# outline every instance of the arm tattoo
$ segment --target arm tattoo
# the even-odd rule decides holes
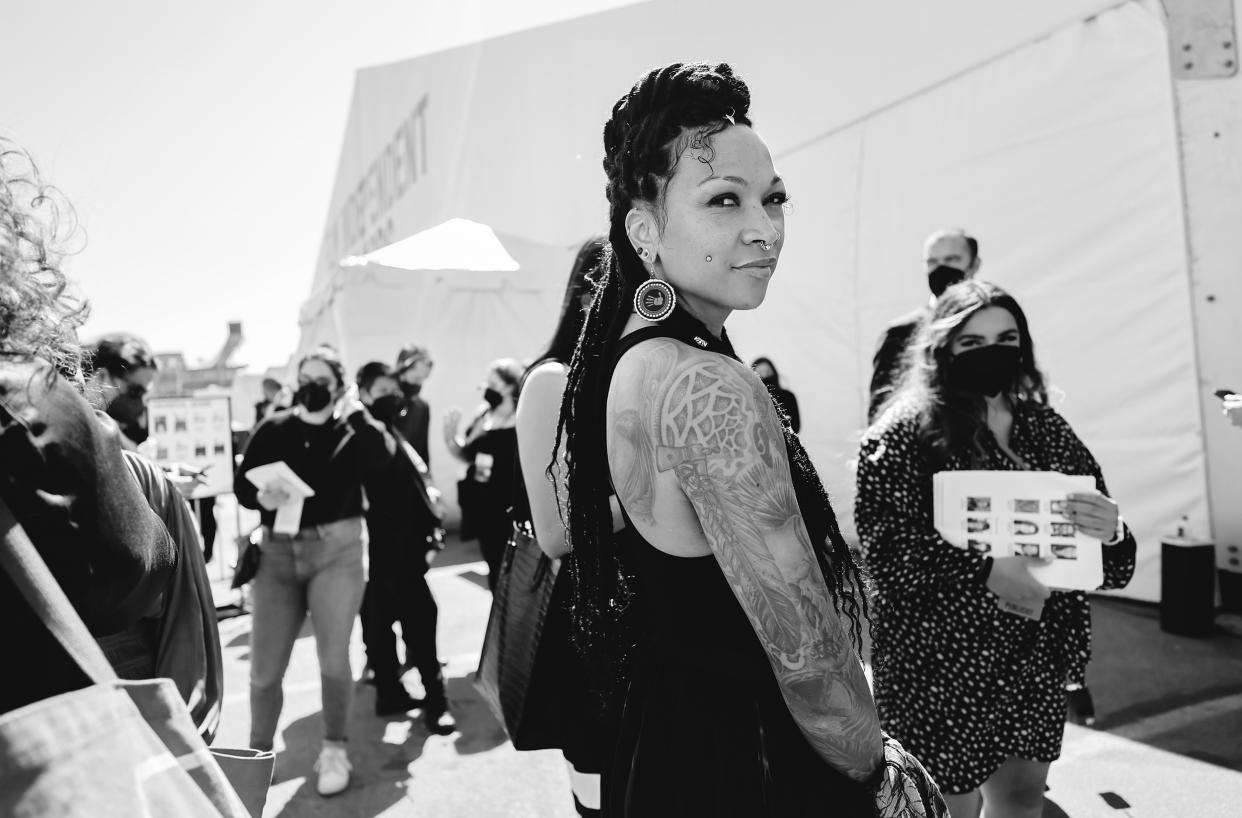
[[[820,755],[837,769],[859,780],[872,774],[883,755],[878,720],[864,675],[833,604],[797,505],[780,425],[765,387],[732,361],[665,341],[644,358],[643,395],[620,396],[613,420],[629,444],[626,452],[636,460],[654,455],[654,470],[673,473],[698,514],[706,539],[766,651],[794,719]],[[647,467],[626,460],[622,484],[637,474],[645,492],[620,493],[628,512],[635,496],[649,499],[655,482]]]
[[[616,464],[613,470],[614,488],[630,518],[655,525],[652,508],[656,478],[654,448],[655,430],[639,409],[656,401],[657,380],[667,376],[677,362],[677,355],[671,345],[662,344],[651,351],[644,363],[645,375],[639,395],[630,408],[619,408],[619,402],[610,394],[609,403],[614,415],[608,429],[608,448]]]
[[[610,428],[624,444],[626,449],[625,466],[618,475],[620,479],[615,487],[618,497],[623,498],[626,509],[633,519],[638,519],[650,524],[654,524],[652,508],[655,474],[651,440],[644,427],[640,413],[632,408],[618,412]]]

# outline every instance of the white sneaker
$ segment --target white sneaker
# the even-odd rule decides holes
[[[338,794],[347,788],[350,780],[351,766],[347,756],[346,750],[343,746],[331,744],[325,744],[322,749],[314,768],[318,773],[318,780],[317,789],[319,794],[326,797]]]

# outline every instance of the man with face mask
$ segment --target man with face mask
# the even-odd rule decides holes
[[[398,381],[405,402],[403,410],[392,425],[414,448],[426,464],[430,463],[428,443],[430,412],[429,405],[421,396],[422,387],[431,371],[433,364],[429,351],[422,346],[410,345],[401,350],[392,373]]]
[[[930,314],[935,301],[949,286],[974,277],[981,266],[978,241],[960,228],[937,230],[927,238],[924,247],[924,262],[927,284],[932,294],[927,304],[893,321],[884,331],[873,360],[873,373],[871,381],[868,423],[874,422],[880,409],[897,387],[905,371],[905,351],[920,325]]]
[[[135,336],[117,333],[102,337],[90,348],[87,393],[92,402],[115,420],[122,433],[122,443],[127,449],[134,450],[149,437],[146,398],[158,368],[148,344]]]
[[[448,710],[446,693],[436,643],[438,608],[426,580],[427,567],[443,544],[440,511],[427,483],[427,466],[411,444],[394,431],[394,423],[406,408],[406,400],[392,371],[382,362],[367,363],[356,376],[360,399],[375,419],[387,426],[397,442],[395,458],[369,476],[364,485],[368,503],[366,518],[369,535],[370,570],[361,610],[363,637],[376,688],[375,713],[380,716],[400,714],[420,706],[420,702],[410,696],[401,681],[402,667],[397,658],[392,624],[399,621],[405,646],[406,666],[418,669],[426,692],[422,706],[424,723],[430,732],[447,736],[456,726]]]

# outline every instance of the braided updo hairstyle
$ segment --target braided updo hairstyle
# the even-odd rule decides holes
[[[606,405],[611,372],[621,334],[633,310],[634,292],[649,275],[626,232],[626,216],[634,206],[647,206],[662,226],[665,189],[686,149],[692,146],[711,156],[711,137],[733,125],[749,125],[750,91],[728,64],[676,63],[646,73],[614,106],[604,130],[606,193],[609,206],[609,241],[598,273],[595,298],[587,314],[569,368],[557,432],[557,451],[564,442],[567,459],[565,515],[574,581],[573,613],[574,639],[607,709],[628,673],[634,638],[631,613],[637,587],[628,555],[616,545],[609,502],[611,491],[607,468]],[[849,617],[854,645],[861,652],[860,610],[866,614],[862,579],[839,532],[824,490],[796,437],[787,429],[795,485],[820,563],[837,606]]]

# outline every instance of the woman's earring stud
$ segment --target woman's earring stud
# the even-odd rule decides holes
[[[713,258],[709,253],[705,258],[705,261],[709,263],[712,262]]]

